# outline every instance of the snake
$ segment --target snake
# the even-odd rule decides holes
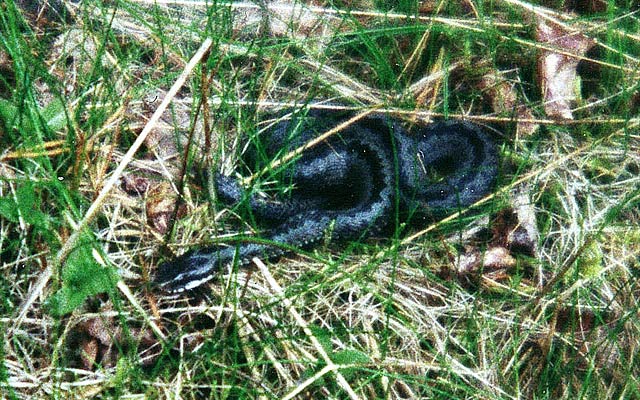
[[[446,120],[404,127],[403,121],[384,115],[369,115],[351,124],[301,153],[296,160],[274,174],[282,186],[291,189],[268,198],[244,187],[236,175],[214,174],[214,190],[218,201],[228,207],[243,206],[252,218],[264,227],[260,234],[261,240],[242,240],[230,245],[219,244],[193,249],[160,265],[155,279],[161,288],[171,293],[178,293],[195,288],[214,278],[220,271],[235,265],[247,266],[254,257],[273,259],[294,251],[310,249],[322,242],[338,242],[362,240],[373,235],[386,234],[401,220],[414,226],[468,207],[492,191],[498,172],[498,149],[492,137],[479,125],[463,120]],[[304,145],[348,119],[349,115],[332,111],[311,109],[305,112],[290,113],[260,135],[259,143],[243,157],[246,165],[257,164],[260,159],[274,159]]]

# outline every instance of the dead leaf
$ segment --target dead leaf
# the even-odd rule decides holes
[[[160,162],[165,162],[164,166],[171,174],[175,178],[179,170],[178,163],[174,161],[182,156],[177,147],[177,142],[174,125],[171,120],[172,116],[170,112],[162,115],[161,119],[146,137],[144,142],[149,152],[155,156],[154,158]],[[180,122],[188,125],[188,120],[181,114]]]
[[[468,287],[476,287],[487,284],[490,281],[503,281],[508,279],[510,270],[516,266],[516,260],[510,253],[508,249],[498,246],[488,248],[484,253],[475,248],[469,250],[459,255],[456,265],[457,267],[456,274],[460,283]]]
[[[93,370],[97,360],[99,348],[99,344],[97,340],[93,338],[83,338],[80,345],[81,353],[81,364],[85,370]]]
[[[178,197],[173,188],[169,182],[162,182],[150,188],[147,194],[146,205],[146,212],[147,218],[151,225],[159,232],[163,234],[166,233],[174,213],[175,205]],[[176,218],[179,218],[185,214],[185,206],[182,204],[179,208]]]
[[[114,336],[120,336],[120,331],[114,326],[114,322],[112,318],[105,319],[101,318],[92,318],[88,320],[83,324],[84,330],[92,337],[98,340],[102,345],[109,346],[112,344],[112,340]]]
[[[507,79],[501,71],[493,71],[484,75],[480,83],[480,87],[484,90],[487,98],[491,104],[494,113],[499,114],[515,114],[517,121],[517,127],[516,125],[517,134],[526,136],[534,134],[539,128],[539,124],[532,122],[535,118],[533,111],[519,100],[516,89],[516,82]]]
[[[182,104],[189,102],[177,102],[176,107],[170,112],[165,112],[145,139],[146,155],[135,164],[136,169],[126,174],[121,181],[121,187],[129,196],[138,197],[144,196],[147,221],[157,231],[164,234],[170,225],[170,220],[174,215],[175,204],[178,198],[176,186],[182,179],[182,163],[183,153],[179,149],[178,143],[183,146],[192,146],[196,155],[203,156],[208,149],[201,142],[189,143],[190,135],[184,129],[175,127],[187,127],[191,125],[190,118],[190,109]],[[162,90],[158,90],[145,101],[140,104],[131,105],[127,111],[129,115],[139,116],[143,119],[148,118],[155,109],[155,103],[167,94]],[[197,124],[193,137],[200,138],[202,132],[201,125]],[[178,217],[184,214],[185,207],[181,206],[178,210]],[[130,127],[134,131],[142,129],[142,125]]]
[[[117,361],[117,355],[113,354],[114,350],[114,342],[118,340],[121,336],[121,329],[115,323],[113,318],[92,317],[79,325],[79,332],[82,337],[80,341],[80,361],[83,367],[88,370],[93,370],[98,363],[105,367],[112,367]]]
[[[567,307],[563,306],[555,312],[555,327],[557,331],[553,336],[564,336],[569,338],[568,342],[579,351],[571,352],[572,356],[577,356],[577,369],[586,370],[596,365],[599,370],[603,370],[614,367],[619,360],[621,347],[629,344],[629,339],[623,331],[615,340],[610,340],[612,331],[619,322],[619,316],[609,310],[597,309],[591,309],[587,307]]]
[[[502,209],[496,216],[495,221],[492,227],[493,233],[493,238],[492,242],[500,246],[504,246],[513,254],[521,254],[533,257],[537,254],[537,246],[539,235],[536,223],[535,209],[524,190],[516,195],[512,202],[513,207]]]
[[[152,182],[150,178],[144,176],[133,174],[125,174],[122,179],[122,189],[128,194],[134,196],[142,196],[148,191],[151,186]]]
[[[112,316],[96,316],[88,319],[79,324],[74,330],[74,334],[77,338],[77,342],[70,344],[79,350],[80,365],[87,370],[94,370],[98,364],[105,369],[116,365],[121,354],[125,353],[127,348],[134,344],[130,339],[134,340],[144,365],[148,365],[157,359],[161,347],[159,342],[150,330],[133,327],[128,328],[130,335],[123,334],[123,330],[118,323],[119,320]],[[109,310],[110,306],[104,309]]]
[[[457,270],[458,274],[463,274],[463,275],[477,272],[481,266],[481,262],[482,258],[480,253],[476,248],[474,250],[462,253],[458,258],[457,266]]]
[[[594,40],[576,31],[572,31],[558,23],[544,19],[539,19],[536,29],[536,38],[539,42],[557,49],[558,51],[542,50],[538,62],[538,68],[543,95],[545,112],[550,117],[569,120],[573,119],[571,108],[573,103],[577,98],[575,89],[577,72],[577,67],[581,57],[595,44]]]
[[[492,247],[487,250],[484,255],[483,260],[483,267],[485,271],[494,271],[499,269],[503,270],[508,269],[515,267],[516,263],[515,258],[511,256],[509,250],[503,247]]]
[[[461,254],[458,260],[458,272],[464,274],[472,272],[481,272],[484,274],[500,269],[508,269],[514,267],[516,264],[516,260],[510,254],[509,250],[503,247],[498,246],[494,246],[481,253],[476,249]]]
[[[537,255],[537,245],[539,238],[539,232],[537,227],[535,209],[534,205],[529,198],[525,190],[523,190],[515,196],[512,202],[517,218],[517,226],[511,231],[507,237],[507,245],[511,252],[533,256]]]

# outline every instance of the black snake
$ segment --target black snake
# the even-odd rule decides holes
[[[267,241],[245,241],[233,246],[218,245],[201,249],[195,249],[160,265],[156,279],[162,288],[170,292],[180,292],[194,288],[213,278],[219,270],[234,263],[245,266],[254,257],[272,258],[281,255],[291,248],[309,248],[328,237],[332,240],[357,240],[392,227],[397,215],[414,223],[463,208],[475,202],[492,190],[497,173],[497,149],[489,135],[477,125],[462,121],[444,121],[412,128],[409,134],[396,119],[373,116],[359,120],[305,152],[280,175],[283,183],[292,184],[291,194],[269,202],[245,191],[235,178],[218,174],[215,180],[216,195],[224,204],[233,205],[246,202],[253,217],[269,227],[260,235]],[[268,159],[301,146],[345,120],[345,116],[332,112],[311,110],[306,114],[301,113],[277,123],[267,135],[259,152]]]

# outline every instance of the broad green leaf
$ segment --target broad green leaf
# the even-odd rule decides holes
[[[62,288],[50,297],[48,302],[49,310],[52,315],[59,316],[70,313],[77,308],[82,305],[87,298],[101,293],[110,293],[114,291],[117,283],[117,274],[112,268],[99,264],[93,255],[92,250],[94,245],[91,241],[83,243],[74,251],[70,254],[63,268],[62,275]]]
[[[15,202],[12,198],[0,197],[0,215],[6,219],[11,222],[17,223],[19,215],[17,210],[18,210],[17,206]]]
[[[62,129],[66,126],[67,120],[67,116],[65,112],[65,106],[63,102],[55,97],[44,109],[41,110],[41,114],[44,119],[50,130],[54,131],[58,131]]]

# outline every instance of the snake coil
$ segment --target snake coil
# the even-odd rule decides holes
[[[475,202],[492,190],[497,173],[497,149],[489,135],[477,125],[462,121],[446,121],[415,127],[408,133],[397,120],[376,116],[364,118],[303,153],[282,175],[283,181],[293,185],[290,196],[272,200],[265,200],[244,190],[235,178],[218,174],[215,179],[215,188],[218,199],[229,206],[245,201],[256,220],[261,221],[269,227],[260,235],[268,241],[239,243],[235,246],[215,246],[193,250],[160,265],[156,279],[162,288],[173,293],[192,289],[213,278],[218,271],[235,262],[246,266],[254,256],[273,258],[283,254],[287,247],[310,248],[329,235],[332,240],[349,241],[380,233],[391,226],[397,213],[413,224],[463,208]],[[345,120],[345,116],[332,112],[310,110],[306,115],[295,115],[276,124],[265,137],[263,152],[270,159],[301,146]]]

